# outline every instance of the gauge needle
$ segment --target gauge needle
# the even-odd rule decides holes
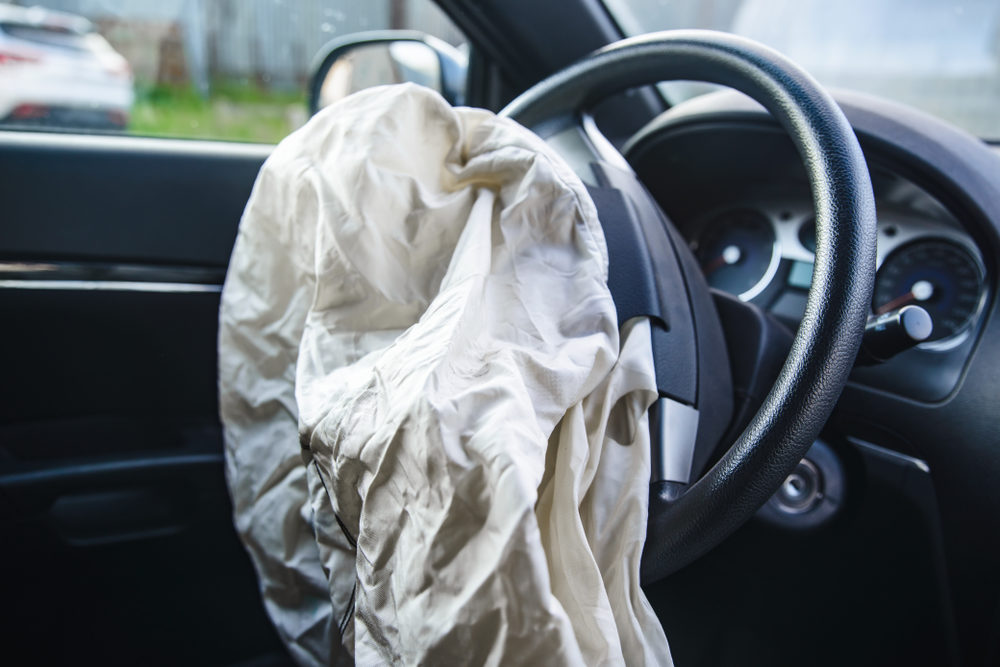
[[[920,280],[915,282],[908,292],[886,303],[877,310],[875,314],[880,315],[900,307],[912,301],[927,301],[934,293],[934,288],[933,284],[925,280]]]
[[[742,258],[742,251],[737,245],[730,245],[725,247],[719,256],[706,263],[702,266],[703,272],[706,276],[710,275],[720,268],[737,263]]]

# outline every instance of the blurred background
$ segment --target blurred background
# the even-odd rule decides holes
[[[469,46],[465,37],[431,0],[0,0],[0,124],[50,129],[121,131],[144,135],[275,142],[306,121],[309,78],[325,45],[355,33],[385,30],[413,30],[439,40],[432,50],[457,64],[452,78],[464,79]],[[895,99],[933,113],[987,139],[1000,139],[1000,0],[630,0],[604,0],[608,11],[626,35],[673,28],[709,28],[729,31],[759,40],[786,54],[828,86],[854,89]],[[670,104],[713,89],[701,83],[676,82],[660,86]],[[396,79],[416,81],[403,55],[389,52],[369,52],[397,67]],[[345,87],[346,91],[385,81],[372,77]],[[355,74],[361,72],[361,52],[355,52]],[[379,58],[367,58],[369,69]]]
[[[116,130],[145,135],[276,142],[307,120],[306,89],[316,55],[331,40],[365,30],[416,29],[460,47],[465,38],[431,0],[42,0],[38,2],[0,3],[0,123],[58,128]]]

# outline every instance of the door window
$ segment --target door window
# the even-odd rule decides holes
[[[274,143],[307,121],[308,83],[326,44],[355,35],[380,30],[416,30],[464,53],[468,48],[465,37],[431,0],[131,0],[31,0],[28,6],[0,3],[0,129],[123,133],[141,135]]]

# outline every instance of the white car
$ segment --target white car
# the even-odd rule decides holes
[[[95,29],[92,23],[76,15],[34,7],[29,9],[0,3],[0,124],[105,129],[125,129],[134,98],[132,70],[127,61]]]

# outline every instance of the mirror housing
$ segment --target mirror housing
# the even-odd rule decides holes
[[[464,104],[468,61],[468,55],[444,41],[418,31],[397,30],[357,32],[323,45],[314,59],[308,86],[308,107],[311,115],[346,95],[371,86],[408,82],[412,82],[435,89],[451,104],[457,106]]]

